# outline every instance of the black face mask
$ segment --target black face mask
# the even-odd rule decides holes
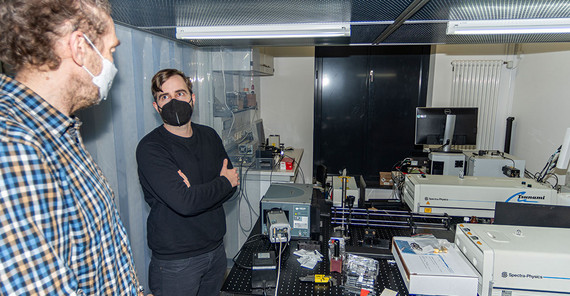
[[[181,101],[176,99],[172,99],[171,101],[164,105],[160,110],[160,114],[164,122],[165,123],[174,126],[181,126],[189,122],[191,118],[193,111],[193,106],[188,102]]]

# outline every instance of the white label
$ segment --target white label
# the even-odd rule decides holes
[[[308,221],[308,217],[296,217],[299,219],[294,219],[294,223],[293,227],[297,229],[307,229],[309,228]]]

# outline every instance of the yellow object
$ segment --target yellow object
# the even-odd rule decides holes
[[[430,208],[425,208],[424,211],[426,213],[431,213],[432,211],[432,209]]]
[[[328,283],[331,277],[330,276],[326,276],[323,274],[315,274],[315,283]]]

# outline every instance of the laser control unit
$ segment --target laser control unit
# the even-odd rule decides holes
[[[413,212],[420,213],[447,214],[453,216],[461,216],[468,217],[472,216],[494,218],[495,202],[523,203],[536,204],[557,204],[557,191],[532,179],[522,178],[505,178],[478,176],[465,176],[461,178],[455,176],[407,174],[405,183],[403,199]]]
[[[529,296],[568,295],[570,290],[570,253],[567,248],[570,243],[570,229],[564,228],[539,227],[510,225],[484,224],[469,224],[465,223],[456,225],[455,243],[461,252],[477,271],[479,277],[478,296],[501,296],[505,295],[518,296]]]
[[[268,222],[268,214],[277,210],[281,210],[284,214],[290,226],[289,234],[291,238],[310,238],[311,204],[313,193],[313,188],[312,184],[276,183],[272,183],[263,197],[260,202],[262,219],[261,218],[262,228],[262,234],[269,235],[271,225]]]

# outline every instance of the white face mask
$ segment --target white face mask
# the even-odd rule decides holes
[[[101,73],[97,76],[93,75],[85,66],[81,66],[92,76],[92,81],[99,89],[99,100],[106,100],[107,96],[112,84],[113,80],[115,76],[118,71],[114,64],[103,56],[86,35],[83,35],[86,41],[88,42],[101,58],[103,64]]]

